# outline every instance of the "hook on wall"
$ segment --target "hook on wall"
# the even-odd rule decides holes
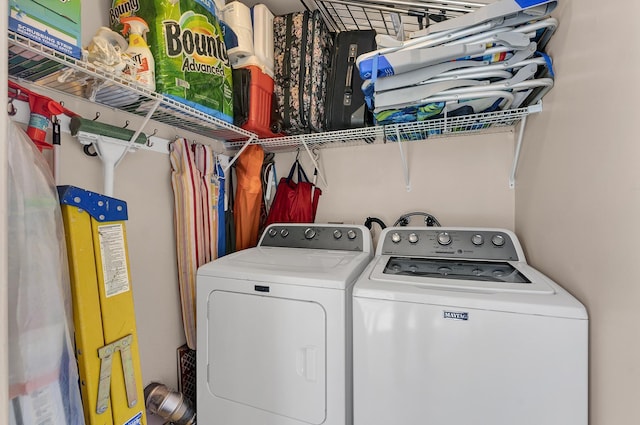
[[[9,116],[15,116],[17,113],[17,109],[14,104],[13,102],[15,98],[13,97],[9,97],[9,99],[7,107],[7,111]]]
[[[125,126],[124,124],[123,129],[125,129],[129,126],[130,122],[131,121],[127,120],[125,122]]]
[[[151,142],[151,137],[154,137],[157,133],[157,129],[154,129],[151,135],[147,136],[146,141],[146,146],[151,147],[153,147],[154,144],[152,140]]]
[[[93,144],[88,144],[90,145],[85,145],[83,146],[83,150],[84,154],[91,157],[95,157],[98,155]]]
[[[28,101],[28,96],[23,93],[19,87],[11,86],[11,83],[9,86],[7,111],[9,116],[13,116],[17,114],[18,110],[14,103],[14,100],[24,101]]]
[[[101,115],[99,111],[97,112],[96,112],[95,116],[93,120],[93,121],[97,121],[100,116]]]

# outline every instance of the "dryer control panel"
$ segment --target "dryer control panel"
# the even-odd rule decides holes
[[[382,236],[382,255],[431,257],[440,258],[458,258],[484,260],[523,261],[517,253],[521,251],[518,241],[514,239],[510,233],[499,229],[473,229],[441,228],[437,227],[431,228],[411,228],[397,227],[386,229]]]
[[[325,224],[273,224],[268,227],[263,234],[258,246],[271,247],[301,248],[348,251],[370,252],[370,235],[368,231],[364,232],[362,226],[337,225]]]

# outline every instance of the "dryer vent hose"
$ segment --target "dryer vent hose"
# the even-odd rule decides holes
[[[145,404],[150,413],[156,414],[162,418],[176,425],[196,425],[196,416],[195,412],[188,402],[181,393],[170,390],[163,384],[153,382],[146,386],[144,390]]]
[[[386,228],[386,224],[380,219],[375,217],[368,217],[365,221],[364,225],[370,230],[372,229],[372,223],[376,223],[382,228],[380,229],[384,229]]]

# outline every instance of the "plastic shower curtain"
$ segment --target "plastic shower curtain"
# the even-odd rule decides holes
[[[71,340],[73,321],[71,311],[71,295],[63,225],[56,187],[49,166],[23,130],[12,122],[9,126],[8,151],[8,238],[12,243],[8,253],[8,299],[9,419],[9,423],[36,424],[40,423],[82,425],[84,421],[74,349]]]
[[[198,144],[190,145],[186,139],[181,138],[172,142],[170,157],[172,172],[172,185],[174,193],[174,222],[176,237],[176,248],[183,323],[188,347],[192,350],[196,350],[196,275],[198,267],[215,259],[217,254],[218,206],[218,182],[215,172],[215,161],[210,147]]]

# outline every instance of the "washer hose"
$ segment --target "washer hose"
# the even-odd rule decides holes
[[[146,407],[151,413],[156,414],[162,418],[176,425],[196,425],[196,413],[181,393],[170,390],[163,384],[153,382],[145,387],[144,391],[145,403]]]
[[[435,216],[425,212],[412,212],[410,213],[404,214],[397,219],[393,226],[408,226],[411,216],[424,216],[425,225],[429,227],[433,227],[435,226],[440,227],[441,225]]]

